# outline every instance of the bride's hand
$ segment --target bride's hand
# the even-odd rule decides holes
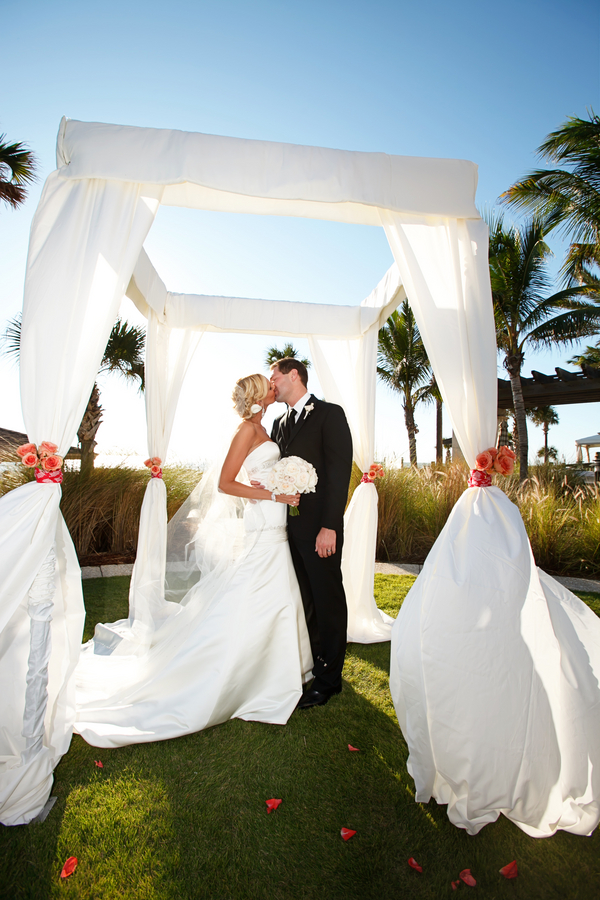
[[[297,507],[301,496],[299,493],[292,495],[276,495],[276,501],[280,502],[285,503],[291,506]]]

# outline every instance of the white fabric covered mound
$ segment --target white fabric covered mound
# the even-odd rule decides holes
[[[400,725],[409,746],[408,769],[415,781],[417,801],[447,804],[450,821],[473,834],[503,813],[529,835],[543,838],[560,829],[583,835],[591,834],[600,821],[600,621],[580,600],[536,567],[520,513],[499,488],[470,488],[461,496],[393,625],[390,686]]]

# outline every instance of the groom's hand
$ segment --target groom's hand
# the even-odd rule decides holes
[[[336,548],[336,534],[335,530],[322,527],[317,536],[315,550],[322,559],[335,554]]]

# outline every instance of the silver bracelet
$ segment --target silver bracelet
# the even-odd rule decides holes
[[[274,490],[271,494],[271,498],[273,502],[277,502],[276,499],[276,495]]]

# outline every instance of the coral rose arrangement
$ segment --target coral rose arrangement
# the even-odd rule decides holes
[[[148,459],[143,464],[150,469],[152,479],[153,478],[162,478],[162,460],[157,457],[153,457]]]
[[[370,467],[368,472],[365,472],[362,477],[360,483],[370,483],[374,482],[378,478],[383,478],[385,474],[384,470],[382,465],[376,463],[372,463]]]
[[[513,473],[516,456],[513,450],[505,446],[498,448],[490,448],[478,454],[476,458],[476,468],[472,470],[469,480],[469,487],[483,487],[491,485],[491,476],[494,472],[506,476]]]
[[[37,447],[32,443],[24,444],[17,448],[17,453],[21,459],[22,464],[27,467],[36,469],[36,480],[40,482],[51,481],[55,483],[62,483],[62,472],[63,458],[57,454],[58,446],[52,442],[44,441]]]

